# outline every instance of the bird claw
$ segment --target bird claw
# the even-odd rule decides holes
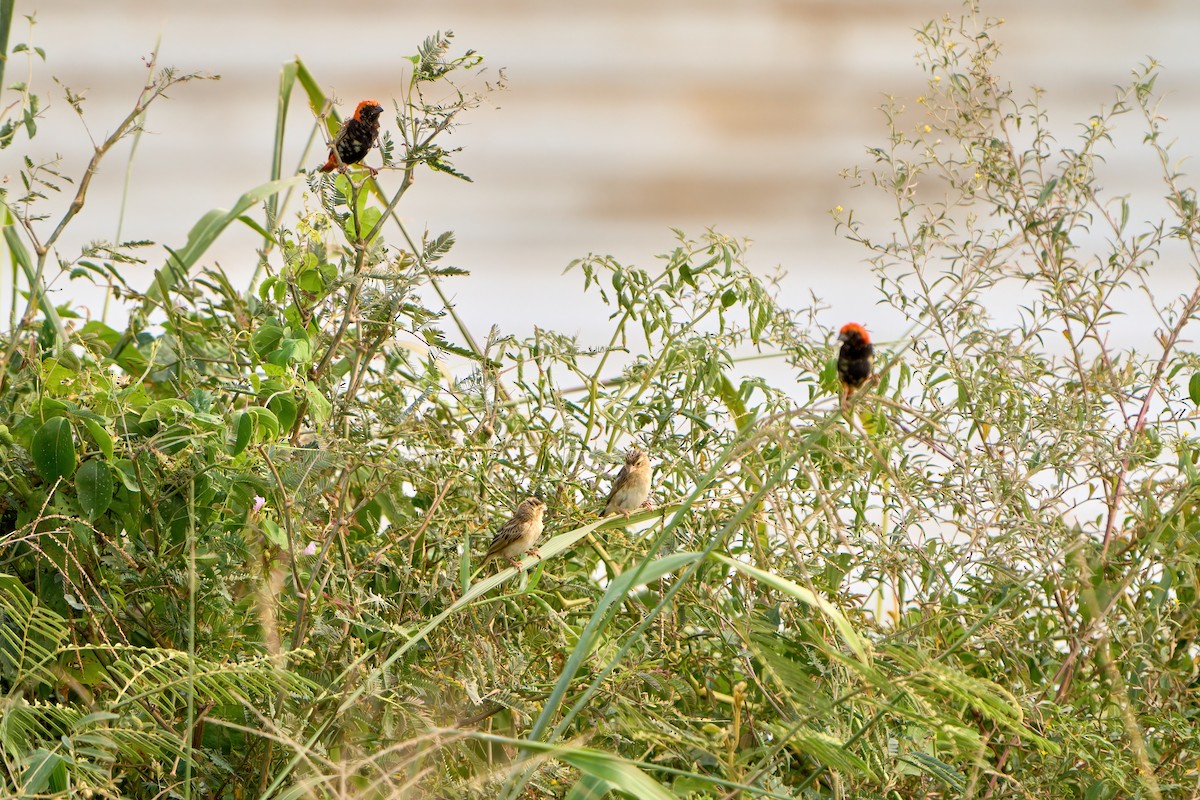
[[[521,560],[515,557],[509,557],[508,559],[511,565],[519,571],[523,570],[523,566]],[[526,554],[540,558],[541,554],[536,548],[531,548],[525,552],[528,553]]]

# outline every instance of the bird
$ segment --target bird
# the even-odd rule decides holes
[[[837,361],[837,371],[839,380],[843,388],[843,399],[847,398],[872,376],[874,349],[868,333],[862,325],[851,322],[846,324],[840,329],[838,339],[842,342]]]
[[[543,531],[544,502],[535,497],[527,497],[518,506],[514,513],[498,530],[480,564],[484,565],[492,558],[506,558],[515,566],[520,567],[516,557],[527,552],[540,555],[533,546]]]
[[[373,100],[363,100],[358,104],[352,117],[345,121],[332,142],[328,161],[319,171],[327,173],[339,168],[360,162],[366,157],[379,135],[379,118],[383,111],[383,107]],[[377,171],[369,167],[373,175]]]
[[[612,487],[601,516],[620,513],[627,517],[645,501],[649,493],[651,478],[651,467],[648,455],[638,448],[632,448],[627,454],[624,464],[613,482]]]

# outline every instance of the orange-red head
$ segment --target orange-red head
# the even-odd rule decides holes
[[[369,123],[374,123],[382,113],[383,109],[375,100],[363,100],[357,106],[353,115],[353,119]]]
[[[851,322],[844,325],[839,332],[839,341],[848,342],[857,345],[865,345],[870,344],[870,338],[868,333],[864,327],[857,323]]]

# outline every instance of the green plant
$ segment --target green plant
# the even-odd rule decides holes
[[[472,332],[446,301],[441,282],[465,277],[449,260],[454,234],[411,231],[396,214],[423,168],[464,178],[446,138],[489,89],[481,58],[438,33],[421,44],[386,127],[382,172],[289,177],[282,163],[297,88],[317,115],[310,144],[335,130],[334,107],[301,61],[283,67],[271,181],[204,217],[140,291],[120,275],[134,244],[97,246],[67,262],[77,278],[108,281],[132,302],[121,330],[48,303],[44,272],[68,217],[40,220],[41,196],[67,180],[27,158],[23,194],[4,194],[5,238],[16,284],[0,378],[0,785],[5,796],[146,796],[677,797],[1178,796],[1194,780],[1196,661],[1196,357],[1180,347],[1200,293],[1155,302],[1145,279],[1158,254],[1174,247],[1197,266],[1195,196],[1174,171],[1153,105],[1153,65],[1061,146],[1037,97],[1022,102],[993,74],[995,25],[973,8],[919,31],[930,86],[915,112],[889,102],[890,138],[869,172],[847,174],[896,198],[896,216],[882,231],[839,209],[838,226],[870,249],[884,298],[912,321],[911,334],[879,351],[877,379],[840,406],[833,348],[815,310],[794,311],[744,265],[744,244],[714,231],[677,238],[649,267],[588,255],[571,269],[613,312],[612,338],[597,345],[539,329],[528,339]],[[1129,200],[1100,193],[1094,174],[1114,124],[1136,115],[1165,174],[1172,219],[1138,224]],[[547,502],[547,537],[530,569],[472,572],[496,525],[529,493]],[[630,443],[649,449],[655,466],[654,507],[608,521],[595,517],[610,478]],[[210,244],[232,223],[249,224],[263,239],[249,288],[204,261]],[[1114,346],[1113,324],[1142,296],[1163,328],[1153,356]],[[0,124],[3,147],[35,134],[38,103],[25,89]],[[130,135],[162,88],[193,77],[153,66],[146,90],[121,132]],[[751,373],[763,356],[787,362],[795,382],[779,387]],[[1017,291],[1020,315],[986,313]]]

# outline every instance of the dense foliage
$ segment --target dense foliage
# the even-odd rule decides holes
[[[880,349],[876,380],[841,403],[829,334],[744,266],[742,243],[715,232],[685,236],[645,268],[587,255],[571,269],[612,311],[612,340],[587,343],[540,329],[530,339],[468,330],[444,299],[443,282],[471,279],[448,261],[454,235],[411,232],[395,212],[422,169],[459,173],[445,136],[488,90],[480,57],[438,34],[420,46],[381,145],[384,170],[282,177],[281,155],[293,90],[307,98],[326,137],[337,129],[331,106],[300,61],[284,67],[274,180],[204,218],[143,287],[129,285],[127,266],[148,257],[147,242],[94,243],[74,257],[55,246],[85,201],[91,173],[171,87],[201,77],[150,66],[145,91],[82,174],[73,177],[35,155],[39,97],[19,84],[0,118],[0,146],[27,154],[2,197],[15,292],[0,361],[0,786],[5,796],[408,797],[1172,797],[1195,791],[1200,740],[1198,666],[1197,357],[1182,348],[1200,303],[1196,193],[1175,173],[1155,107],[1153,64],[1061,144],[1036,96],[1022,101],[993,73],[995,25],[972,10],[919,31],[929,90],[911,109],[889,102],[890,135],[869,172],[847,176],[895,197],[895,220],[866,223],[837,208],[838,228],[868,247],[883,299],[912,322],[907,336]],[[1169,219],[1143,223],[1127,198],[1101,193],[1096,174],[1116,123],[1136,121],[1163,170]],[[525,568],[474,568],[494,529],[531,493],[547,502],[547,534]],[[603,521],[596,514],[628,445],[648,449],[656,471],[651,508]],[[131,312],[119,329],[49,301],[50,270],[107,285]],[[239,287],[204,254],[231,223],[250,224],[264,239],[251,286]],[[1156,298],[1146,279],[1165,251],[1194,274],[1181,296]],[[1112,327],[1130,314],[1154,321],[1154,352],[1121,347]],[[67,190],[75,198],[61,217],[44,212],[46,197]],[[763,355],[789,375],[776,385],[754,374]],[[287,210],[296,189],[307,191],[303,210]]]

